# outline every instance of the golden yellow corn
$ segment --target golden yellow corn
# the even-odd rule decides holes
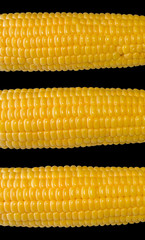
[[[64,227],[108,225],[122,224],[144,222],[145,220],[145,168],[123,168],[107,167],[107,168],[71,166],[59,167],[55,167],[25,168],[12,168],[8,169],[4,168],[0,169],[0,225],[9,226],[47,227],[54,226]]]
[[[18,70],[27,71],[44,71],[91,69],[123,67],[145,65],[145,16],[112,14],[74,13],[16,13],[14,14],[4,14],[0,15],[0,71],[14,71]]]
[[[68,148],[112,144],[137,143],[145,142],[145,91],[143,90],[120,89],[86,88],[48,88],[46,89],[26,89],[6,90],[0,91],[0,147],[5,148],[57,148]]]

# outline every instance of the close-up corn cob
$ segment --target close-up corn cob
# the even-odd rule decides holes
[[[31,168],[0,168],[0,225],[7,226],[49,227],[57,227],[55,226],[64,227],[110,225],[118,225],[130,223],[137,223],[145,221],[145,168],[117,168],[113,167],[99,168],[74,166],[56,167],[51,167]]]
[[[73,70],[126,67],[145,65],[145,17],[136,15],[114,14],[73,13],[17,13],[13,14],[0,14],[0,71],[38,71]]]
[[[129,89],[127,90],[123,89],[83,88],[68,88],[26,89],[6,90],[0,91],[0,147],[3,148],[58,148],[68,148],[101,145],[105,145],[131,143],[140,143],[145,142],[145,90]]]

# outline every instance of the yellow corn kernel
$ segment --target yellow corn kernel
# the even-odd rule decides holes
[[[121,144],[130,143],[138,143],[145,142],[145,91],[136,89],[132,90],[118,89],[88,88],[81,88],[68,88],[26,89],[6,90],[0,91],[0,147],[3,148],[58,148],[68,148],[101,145]]]
[[[102,68],[130,67],[142,65],[145,65],[145,16],[130,15],[112,14],[74,13],[17,13],[15,14],[0,14],[0,71],[35,71],[76,70]]]
[[[30,168],[0,168],[0,225],[7,226],[48,227],[55,226],[64,227],[110,225],[118,225],[122,224],[144,222],[145,220],[145,168],[123,168],[109,167],[105,168],[101,167],[83,167],[77,166],[53,167],[49,167]]]

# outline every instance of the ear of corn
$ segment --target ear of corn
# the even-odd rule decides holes
[[[30,169],[28,168],[20,168],[0,169],[0,225],[6,226],[51,227],[49,226],[57,227],[55,226],[64,227],[109,225],[145,222],[145,168],[119,168],[109,167],[105,168],[91,167],[70,167],[66,166],[64,167],[43,167]]]
[[[13,14],[4,14],[0,15],[0,71],[14,71],[18,70],[27,71],[44,71],[91,69],[123,67],[143,65],[145,64],[145,17],[134,15],[109,14],[65,13],[37,13],[17,13]]]
[[[133,143],[140,143],[145,141],[145,90],[131,90],[92,88],[55,88],[51,89],[26,89],[6,90],[0,91],[0,147],[5,148],[67,148],[91,146],[99,145]]]

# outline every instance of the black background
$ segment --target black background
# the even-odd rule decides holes
[[[100,146],[96,147],[60,150],[55,149],[31,150],[6,150],[0,149],[0,167],[30,167],[51,165],[62,166],[66,165],[107,166],[114,166],[141,167],[145,166],[144,144],[129,144],[131,145],[115,146]],[[72,71],[64,72],[38,72],[27,73],[20,72],[10,73],[0,72],[0,89],[30,88],[65,87],[89,87],[130,88],[145,89],[145,67],[135,67],[137,68],[117,69],[112,69],[81,71],[76,72]],[[91,0],[85,1],[77,1],[71,0],[66,2],[62,1],[45,0],[35,1],[3,1],[0,2],[0,13],[28,12],[93,12],[99,13],[103,12],[132,14],[145,15],[145,9],[142,1],[140,0],[132,2],[120,0],[115,2],[111,1],[95,1]],[[33,238],[51,238],[60,237],[67,238],[74,237],[81,238],[88,237],[92,238],[113,237],[126,237],[128,233],[130,239],[131,237],[144,234],[145,223],[139,223],[139,224],[120,226],[115,226],[70,228],[64,229],[66,228],[38,228],[36,229],[32,228],[0,227],[0,237],[2,238],[13,237],[17,239],[22,237]]]

